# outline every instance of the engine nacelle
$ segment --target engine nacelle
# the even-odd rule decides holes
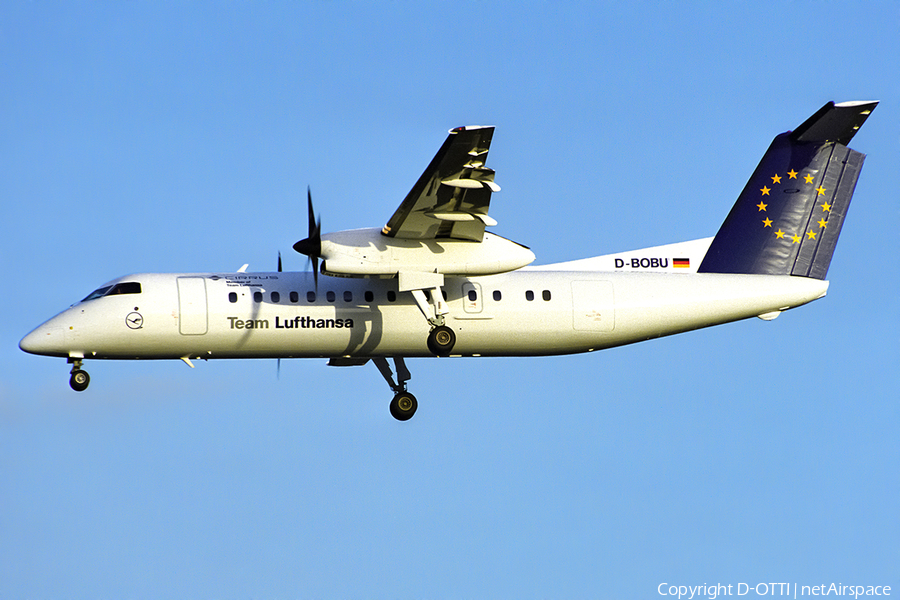
[[[490,275],[516,270],[535,261],[535,255],[530,249],[517,243],[487,232],[481,242],[447,239],[414,240],[388,237],[382,234],[380,229],[371,228],[335,232],[321,236],[321,256],[323,260],[322,272],[329,275],[342,276],[393,276],[402,271],[436,273],[452,276]]]

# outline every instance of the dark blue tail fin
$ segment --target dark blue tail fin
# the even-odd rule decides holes
[[[795,130],[777,136],[764,156],[714,239],[697,272],[793,275],[821,279],[825,278],[865,156],[846,146],[878,102],[851,102],[839,104],[829,102]]]

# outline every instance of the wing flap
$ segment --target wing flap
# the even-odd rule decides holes
[[[382,231],[385,236],[407,239],[423,239],[448,238],[481,242],[486,226],[496,225],[496,221],[488,215],[491,193],[501,189],[494,181],[495,171],[484,166],[492,137],[494,127],[462,127],[451,130],[447,139]]]

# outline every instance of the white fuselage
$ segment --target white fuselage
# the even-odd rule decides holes
[[[140,293],[123,293],[80,302],[35,329],[20,344],[28,352],[80,359],[263,358],[348,358],[432,356],[425,341],[430,327],[409,293],[399,292],[397,279],[319,277],[317,290],[311,273],[277,272],[269,273],[185,274],[136,274],[112,282],[139,282]],[[446,324],[458,334],[453,356],[530,356],[575,353],[607,348],[756,316],[768,318],[826,295],[827,281],[789,276],[558,270],[537,268],[483,277],[447,278],[443,287],[449,311]]]

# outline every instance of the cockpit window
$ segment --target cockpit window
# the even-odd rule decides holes
[[[107,293],[113,286],[106,286],[98,289],[94,291],[81,301],[84,302],[97,298],[101,297]]]
[[[104,296],[128,294],[140,294],[142,290],[140,282],[123,282],[110,286],[102,287],[94,291],[82,300],[81,302],[85,302]]]
[[[138,282],[124,282],[114,285],[112,288],[106,295],[141,294],[141,284]]]

